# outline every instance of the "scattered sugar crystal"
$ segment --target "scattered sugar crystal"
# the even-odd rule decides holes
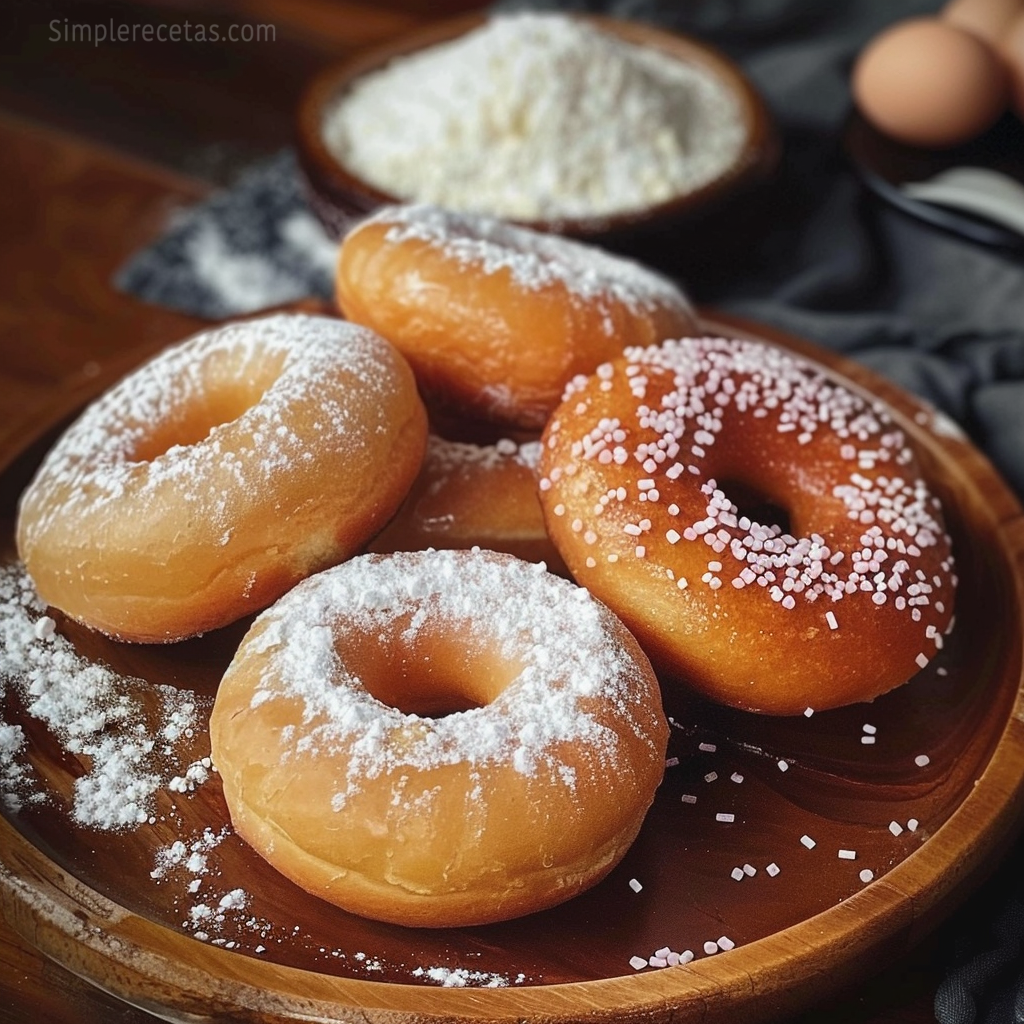
[[[180,773],[165,770],[169,753],[157,749],[140,695],[148,691],[160,697],[157,733],[174,720],[178,740],[183,730],[192,728],[198,719],[198,700],[191,692],[164,686],[152,686],[124,677],[79,655],[67,639],[56,633],[22,566],[13,564],[0,567],[0,685],[10,685],[19,692],[27,713],[47,726],[67,751],[85,759],[89,769],[74,781],[70,816],[80,824],[104,830],[128,829],[151,820],[156,793]],[[16,733],[7,729],[0,736],[0,795],[8,806],[25,799],[37,799],[26,789],[30,778],[27,768],[17,766]]]

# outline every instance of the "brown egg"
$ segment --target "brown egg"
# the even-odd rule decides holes
[[[917,18],[897,23],[875,38],[863,51],[854,68],[852,86],[855,101],[865,117],[881,131],[902,142],[929,148],[945,148],[965,142],[988,129],[1006,108],[1009,87],[1008,72],[1000,55],[975,35],[939,19]]]
[[[1021,14],[1011,23],[1002,43],[1000,49],[1009,70],[1010,82],[1010,101],[1015,112],[1019,117],[1024,118],[1024,14]]]
[[[1024,10],[1024,0],[950,0],[942,10],[941,16],[944,21],[957,27],[973,33],[991,45],[998,46],[1004,38],[1008,27]]]

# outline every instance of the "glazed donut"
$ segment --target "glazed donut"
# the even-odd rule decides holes
[[[72,618],[121,641],[170,642],[215,628],[265,607],[301,578],[357,552],[397,509],[418,471],[426,441],[426,416],[409,367],[393,347],[368,330],[333,318],[281,314],[206,331],[156,356],[88,407],[51,450],[21,499],[17,527],[17,549],[42,599]]]
[[[562,558],[548,536],[537,494],[540,441],[519,442],[507,438],[488,445],[451,441],[431,433],[420,474],[395,517],[367,548],[376,553],[422,550],[427,548],[464,549],[475,547],[508,553],[528,561],[545,563],[549,571],[565,573]]]
[[[487,218],[420,205],[386,207],[351,231],[341,243],[336,280],[336,299],[348,319],[372,327],[395,344],[409,360],[429,403],[510,427],[538,431],[560,399],[565,384],[576,374],[589,372],[630,345],[647,345],[694,330],[693,312],[676,285],[637,264],[572,241]]]
[[[220,684],[210,724],[212,750],[235,830],[273,866],[304,889],[358,915],[410,926],[438,927],[480,924],[520,916],[567,900],[600,880],[632,845],[662,776],[668,729],[651,665],[616,617],[580,587],[508,555],[477,551],[431,551],[359,556],[303,582],[256,619]]]
[[[869,700],[906,681],[934,656],[952,619],[955,581],[951,548],[938,500],[930,491],[910,442],[880,402],[869,401],[811,362],[764,343],[699,337],[632,351],[572,384],[544,434],[540,470],[541,501],[549,531],[575,579],[615,610],[640,641],[666,684],[682,682],[717,702],[768,714],[793,714]]]

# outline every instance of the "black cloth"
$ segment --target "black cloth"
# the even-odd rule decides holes
[[[935,404],[963,426],[1018,493],[1024,496],[1024,260],[937,230],[883,204],[863,189],[839,142],[849,110],[849,72],[856,53],[881,27],[901,17],[936,11],[935,0],[687,0],[554,0],[525,3],[501,2],[496,9],[542,8],[595,11],[652,22],[701,35],[736,58],[765,95],[782,131],[784,157],[768,201],[724,237],[681,237],[663,262],[676,267],[692,298],[781,328],[847,354]],[[255,168],[235,187],[188,213],[148,250],[135,256],[118,276],[119,286],[145,298],[216,319],[309,295],[330,295],[330,245],[318,234],[306,209],[291,153],[283,153]],[[1024,851],[1019,845],[1003,872],[953,921],[950,932],[958,936],[934,1005],[939,1024],[1024,1024],[1024,892],[1012,869]],[[210,284],[211,259],[219,269]]]

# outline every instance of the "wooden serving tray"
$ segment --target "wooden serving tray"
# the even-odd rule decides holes
[[[666,696],[674,726],[665,781],[636,844],[619,867],[594,890],[560,907],[506,924],[440,931],[407,929],[362,920],[315,900],[283,879],[231,833],[216,774],[190,792],[174,792],[165,784],[185,766],[209,754],[204,715],[245,624],[175,646],[119,646],[58,618],[58,629],[87,663],[112,666],[150,733],[161,715],[154,683],[196,695],[196,730],[171,742],[149,820],[116,833],[78,825],[69,813],[73,785],[91,766],[24,709],[17,685],[5,686],[3,721],[21,726],[29,741],[25,755],[48,802],[0,815],[0,906],[14,929],[62,965],[126,1000],[171,1020],[443,1022],[755,1022],[801,1009],[901,955],[949,913],[988,873],[1024,821],[1024,699],[1022,692],[1022,623],[1024,619],[1024,513],[995,471],[949,420],[858,365],[764,328],[709,315],[706,331],[764,338],[815,357],[858,388],[889,403],[902,427],[916,441],[947,512],[961,577],[955,628],[939,656],[911,683],[870,704],[790,719],[763,718]],[[0,452],[0,570],[11,572],[16,498],[71,409],[55,408],[17,445]],[[636,969],[629,961],[666,949],[696,954],[686,965]]]

